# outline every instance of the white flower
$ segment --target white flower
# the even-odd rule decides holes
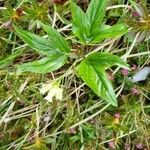
[[[150,67],[145,67],[143,68],[136,73],[131,79],[131,80],[133,83],[146,80],[148,76],[150,73]]]
[[[47,92],[53,87],[52,84],[43,84],[41,90],[40,88],[40,93],[44,95],[46,92]]]
[[[40,88],[40,93],[44,95],[44,94],[48,92],[47,96],[45,98],[47,101],[52,102],[54,97],[58,100],[62,100],[63,94],[63,89],[59,87],[58,83],[54,82],[56,83],[52,82],[54,83],[43,84],[41,90]]]

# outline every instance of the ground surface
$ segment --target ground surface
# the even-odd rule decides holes
[[[75,37],[71,30],[71,23],[72,19],[69,1],[54,0],[56,1],[46,0],[33,1],[27,0],[0,0],[0,92],[0,149],[5,150],[7,149],[12,150],[26,149],[30,150],[34,149],[53,150],[105,150],[109,149],[122,150],[135,150],[137,149],[150,150],[150,81],[148,75],[144,81],[132,83],[129,77],[133,77],[136,72],[145,66],[150,66],[149,35],[149,18],[140,19],[148,13],[138,5],[140,1],[113,0],[109,0],[105,11],[104,22],[108,25],[113,25],[119,22],[127,25],[128,32],[118,37],[104,39],[97,43],[84,45]],[[41,54],[34,50],[19,37],[14,28],[13,24],[29,32],[42,36],[46,35],[44,31],[38,23],[39,20],[57,29],[69,43],[71,48],[71,56],[63,67],[49,73],[35,73],[30,71],[24,72],[18,72],[17,65],[33,61],[41,58]],[[118,107],[114,107],[93,92],[79,77],[75,75],[74,62],[84,56],[94,51],[105,52],[117,55],[129,64],[131,70],[121,69],[114,66],[106,70],[108,77],[111,82],[117,96]],[[90,1],[86,0],[81,0],[76,3],[85,11],[89,5]],[[51,91],[50,84],[56,80],[59,85],[53,87],[53,91],[48,95],[47,91]],[[143,3],[148,10],[150,4],[145,0]]]

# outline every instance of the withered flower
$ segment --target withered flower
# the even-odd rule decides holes
[[[137,41],[140,42],[142,41],[149,36],[150,36],[150,15],[148,10],[144,4],[140,3],[141,4],[136,4],[135,7],[135,11],[132,11],[132,16],[127,18],[126,17],[126,22],[129,27],[131,27],[131,29],[130,36],[135,37],[135,34],[140,33],[138,38]]]

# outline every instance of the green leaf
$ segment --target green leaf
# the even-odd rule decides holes
[[[58,53],[54,54],[50,56],[45,57],[39,60],[27,63],[22,64],[18,66],[18,71],[21,72],[28,71],[36,73],[46,73],[54,71],[58,69],[63,66],[66,62],[67,60],[67,56],[62,53]]]
[[[33,49],[42,54],[47,55],[53,54],[59,51],[56,48],[52,47],[52,46],[49,40],[43,38],[35,34],[33,34],[27,31],[21,29],[15,26],[14,27],[16,32],[19,37]]]
[[[118,24],[113,26],[101,25],[103,24],[103,20],[105,13],[105,11],[108,0],[91,0],[91,1],[87,10],[86,13],[83,12],[80,7],[75,4],[76,3],[71,2],[71,9],[73,22],[72,23],[72,29],[75,36],[79,38],[81,42],[85,44],[94,43],[98,43],[107,38],[113,38],[117,36],[120,36],[126,33],[127,31],[127,29],[125,25],[123,24]]]
[[[85,13],[81,10],[81,8],[74,3],[72,2],[70,2],[71,6],[71,11],[73,20],[72,25],[72,29],[74,34],[79,38],[81,42],[86,43],[86,41],[88,41],[91,39],[88,39],[89,34],[90,36],[89,28],[91,27],[88,27],[87,17]]]
[[[107,101],[114,106],[117,106],[117,102],[116,98],[115,93],[112,86],[110,81],[109,80],[105,71],[108,68],[114,65],[116,65],[124,68],[128,68],[127,64],[121,60],[118,56],[116,56],[109,54],[105,53],[101,53],[97,52],[90,55],[81,62],[76,68],[78,76],[82,78],[85,83],[99,96],[103,98],[103,99]]]
[[[0,59],[0,68],[3,68],[11,64],[15,58],[21,54],[23,52],[19,50],[20,51],[17,51],[4,58]]]
[[[128,65],[119,57],[115,55],[113,55],[109,53],[105,53],[95,52],[97,53],[90,54],[87,58],[87,59],[90,63],[90,64],[98,66],[101,68],[105,68],[103,69],[105,70],[111,67],[112,66],[116,65],[117,66],[124,68],[129,69]]]
[[[51,45],[54,47],[59,49],[60,51],[69,53],[70,52],[70,48],[67,42],[59,32],[58,32],[50,26],[44,24],[40,22],[40,24],[44,29],[46,31],[51,42]]]
[[[71,2],[71,11],[73,20],[72,27],[73,33],[79,38],[82,43],[91,43],[92,37],[93,39],[92,35],[95,30],[99,29],[103,19],[105,13],[106,3],[107,5],[107,0],[93,0],[91,1],[86,13],[83,12],[80,7],[75,4],[76,3]]]
[[[32,48],[36,50],[38,52],[46,55],[48,56],[36,61],[23,64],[18,67],[19,70],[23,71],[27,71],[39,73],[45,73],[53,71],[58,69],[64,65],[67,59],[67,53],[70,52],[70,49],[67,42],[65,40],[57,31],[48,26],[41,23],[41,24],[46,32],[48,33],[49,37],[49,39],[45,39],[39,36],[26,31],[19,28],[15,26],[14,27],[19,37],[25,42]]]
[[[101,70],[101,71],[96,67],[93,66],[86,61],[82,61],[80,65],[77,68],[78,73],[79,75],[83,80],[97,95],[102,97],[103,99],[107,101],[114,106],[117,106],[117,102],[116,97],[111,84],[107,77],[107,76],[104,70]]]
[[[124,34],[128,32],[127,27],[125,24],[117,24],[113,26],[103,26],[101,29],[97,30],[96,31],[92,36],[93,38],[91,42],[92,43],[96,43],[101,41],[107,38],[113,38],[118,36],[122,36]]]
[[[91,32],[97,28],[99,28],[101,23],[102,23],[105,13],[106,5],[108,1],[109,0],[92,0],[90,3],[86,13],[87,15],[88,21],[90,24],[91,28]]]

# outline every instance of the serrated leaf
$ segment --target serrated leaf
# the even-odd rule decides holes
[[[93,66],[86,61],[85,60],[80,63],[80,64],[77,68],[78,75],[80,76],[87,85],[88,86],[100,97],[101,97],[105,100],[107,101],[114,106],[117,106],[117,102],[115,94],[111,84],[107,77],[107,76],[104,70],[101,70],[101,71],[96,67]]]
[[[45,57],[39,60],[32,62],[23,64],[18,67],[19,70],[24,71],[28,71],[38,73],[45,73],[53,71],[58,69],[64,65],[67,59],[67,53],[70,52],[70,49],[67,43],[63,37],[55,30],[48,26],[41,23],[43,27],[48,33],[49,37],[49,41],[48,39],[43,39],[43,38],[39,36],[26,31],[19,28],[15,26],[14,27],[19,37],[31,47],[40,53],[47,55],[47,57]]]
[[[23,52],[19,50],[20,51],[17,51],[4,58],[1,58],[0,61],[0,68],[3,68],[11,64],[15,58],[21,54]]]
[[[108,0],[91,0],[91,1],[85,14],[80,7],[75,4],[76,3],[71,2],[71,9],[73,22],[72,23],[72,29],[75,36],[79,38],[81,42],[86,44],[93,43],[98,43],[107,38],[113,38],[117,36],[120,36],[126,33],[127,31],[127,29],[125,25],[123,24],[118,24],[113,26],[109,26],[103,25],[103,21],[102,23],[105,13],[105,11]]]
[[[28,71],[36,73],[46,73],[54,71],[58,69],[64,65],[66,63],[67,57],[65,54],[61,53],[57,53],[52,55],[51,55],[43,58],[39,60],[27,63],[22,64],[18,66],[18,71],[21,72]]]
[[[56,48],[56,47],[61,51],[69,53],[70,52],[70,48],[67,42],[61,35],[61,34],[54,29],[50,26],[44,24],[40,22],[40,24],[47,33],[49,38],[51,42],[51,45]]]
[[[55,53],[59,51],[56,48],[52,47],[52,46],[49,40],[43,38],[37,35],[21,29],[15,26],[14,27],[16,32],[19,37],[33,49],[37,51],[38,53],[46,55],[54,54]]]
[[[89,30],[90,27],[88,27],[88,23],[86,14],[81,10],[81,8],[74,3],[72,2],[70,2],[71,6],[71,11],[73,20],[72,29],[74,34],[79,38],[81,42],[86,43],[86,41],[89,41],[88,36],[90,35]]]
[[[127,64],[117,56],[105,53],[101,53],[97,52],[90,55],[81,62],[76,68],[78,76],[82,78],[85,83],[99,96],[103,98],[103,99],[107,101],[114,106],[117,106],[117,102],[116,98],[115,93],[111,84],[111,83],[108,78],[105,70],[110,67],[114,65],[116,65],[124,68],[128,68]]]
[[[105,70],[111,67],[112,66],[116,65],[117,66],[124,68],[129,69],[128,65],[119,57],[115,55],[113,55],[109,53],[105,53],[95,52],[97,53],[90,54],[87,58],[87,59],[90,63],[90,64],[98,66],[101,68],[105,68],[103,69]]]
[[[117,24],[113,26],[102,27],[101,29],[97,30],[95,30],[95,34],[94,32],[92,36],[93,38],[91,41],[91,43],[96,43],[108,38],[112,38],[116,37],[121,36],[126,33],[127,33],[128,29],[127,31],[127,28],[125,24]]]
[[[92,0],[90,3],[86,13],[88,21],[90,24],[91,28],[91,32],[94,32],[92,31],[99,27],[103,20],[105,13],[106,5],[108,1],[109,0]]]
[[[73,33],[79,38],[81,42],[86,43],[91,43],[92,38],[93,40],[92,34],[99,29],[103,19],[105,13],[106,3],[107,5],[107,0],[92,0],[90,3],[86,13],[83,12],[80,7],[75,4],[76,3],[71,2],[71,11],[73,20],[72,27]]]

